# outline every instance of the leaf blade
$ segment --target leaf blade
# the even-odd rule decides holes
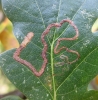
[[[63,19],[67,18],[68,17],[74,21],[74,22],[78,27],[80,34],[78,39],[69,43],[69,41],[65,41],[61,43],[61,46],[66,46],[70,48],[70,49],[77,50],[80,54],[81,58],[77,62],[72,65],[62,65],[62,67],[57,66],[56,68],[55,63],[60,62],[60,55],[68,55],[71,60],[75,59],[75,56],[66,52],[62,52],[58,55],[54,55],[53,50],[56,40],[60,37],[70,37],[74,36],[75,33],[73,29],[69,25],[65,23],[60,29],[52,29],[48,36],[46,40],[49,46],[47,55],[49,62],[46,69],[44,74],[39,78],[36,78],[29,69],[13,60],[13,58],[12,58],[14,50],[6,52],[3,56],[3,53],[0,57],[6,59],[7,57],[3,57],[8,54],[10,57],[11,61],[7,61],[4,62],[4,64],[7,64],[5,68],[5,65],[1,66],[5,73],[12,82],[20,83],[20,85],[16,84],[15,84],[30,100],[34,99],[39,100],[43,100],[43,98],[46,98],[46,100],[52,99],[57,100],[69,100],[67,99],[76,100],[83,100],[87,98],[90,98],[90,94],[93,92],[86,91],[87,85],[91,78],[93,78],[96,74],[97,76],[97,70],[95,74],[94,74],[90,72],[86,68],[86,66],[89,66],[89,68],[93,68],[83,60],[89,56],[93,50],[97,48],[98,43],[96,42],[97,40],[97,36],[93,36],[90,29],[93,24],[94,21],[97,17],[97,12],[96,10],[98,2],[97,0],[89,1],[91,0],[81,0],[83,1],[78,0],[74,2],[74,0],[70,1],[66,0],[59,1],[59,2],[56,0],[52,0],[50,3],[48,0],[44,0],[42,3],[40,0],[29,0],[25,2],[20,1],[4,0],[6,1],[2,1],[3,7],[4,8],[7,15],[11,20],[13,22],[14,28],[14,32],[20,44],[23,39],[23,38],[28,32],[33,31],[35,34],[35,36],[25,49],[20,56],[25,59],[26,59],[31,62],[34,66],[36,66],[37,70],[40,70],[40,66],[42,63],[42,59],[40,55],[43,47],[39,40],[40,40],[41,33],[44,31],[45,27],[46,27],[51,23],[55,22],[59,22]],[[92,100],[95,100],[97,97],[97,91],[93,91],[94,95],[96,95],[96,97],[93,97]],[[87,70],[89,74],[90,73],[92,77],[89,78],[85,72],[85,70]],[[38,86],[36,87],[36,85],[39,80],[40,82],[40,90]],[[8,74],[6,70],[8,68],[9,72],[11,75]],[[10,76],[16,76],[14,75],[18,76],[16,78]],[[83,98],[80,94],[80,93],[84,95]],[[24,69],[26,72],[22,73]],[[2,65],[2,63],[3,59],[2,60],[0,65]],[[37,91],[38,88],[41,92]],[[85,92],[85,91],[87,92],[87,97]],[[10,66],[9,62],[12,64]],[[81,86],[85,83],[83,87]],[[93,56],[96,57],[97,60],[97,56]],[[20,75],[18,74],[16,73],[20,73]],[[35,84],[34,82],[33,80],[35,80]],[[8,63],[9,65],[7,68]],[[34,85],[36,88],[33,87]],[[10,11],[11,13],[8,12]],[[28,51],[31,50],[33,51]],[[82,66],[85,65],[84,67]],[[77,75],[80,74],[79,76]],[[34,93],[33,95],[31,94]]]

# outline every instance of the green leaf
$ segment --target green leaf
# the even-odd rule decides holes
[[[53,51],[54,48],[56,43],[56,40],[61,37],[72,37],[76,34],[74,30],[70,25],[65,23],[61,28],[52,28],[50,33],[49,34],[45,39],[47,41],[48,47],[47,55],[48,61],[45,71],[43,75],[39,77],[37,77],[25,66],[19,63],[13,59],[13,53],[15,52],[15,48],[14,50],[7,51],[0,55],[0,66],[2,66],[2,69],[12,83],[22,92],[26,95],[29,100],[98,100],[98,91],[92,90],[88,90],[87,88],[89,83],[98,73],[98,33],[93,33],[91,32],[91,28],[98,16],[98,0],[25,0],[27,1],[21,0],[2,0],[3,9],[8,17],[12,22],[14,27],[14,33],[20,43],[21,43],[28,32],[34,32],[34,37],[32,40],[23,51],[20,56],[24,59],[28,61],[33,65],[34,65],[37,70],[40,70],[43,60],[41,56],[41,51],[42,53],[43,46],[40,39],[42,33],[49,24],[56,22],[60,22],[61,20],[69,18],[70,19],[78,26],[79,32],[79,37],[77,40],[73,41],[62,41],[62,43],[60,43],[60,46],[65,46],[71,49],[79,52],[80,56],[79,60],[78,61],[74,63],[69,65],[70,64],[59,65],[58,62],[63,62],[60,58],[61,55],[66,55],[68,56],[70,60],[73,60],[77,58],[74,54],[63,51],[58,54],[55,55]]]
[[[5,97],[1,99],[0,100],[23,100],[17,96],[8,96],[6,97]]]

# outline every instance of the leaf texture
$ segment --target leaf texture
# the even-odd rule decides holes
[[[77,58],[74,54],[63,51],[58,54],[54,54],[53,50],[56,44],[57,39],[61,38],[62,37],[72,37],[76,34],[75,33],[74,29],[67,23],[63,24],[63,26],[59,28],[52,28],[50,32],[45,39],[47,41],[48,47],[47,55],[48,61],[45,71],[43,75],[39,77],[37,77],[25,66],[19,63],[13,59],[13,54],[16,50],[10,50],[5,52],[0,55],[0,65],[2,69],[12,83],[22,92],[26,95],[29,100],[84,100],[97,100],[98,98],[98,91],[91,90],[87,90],[87,87],[91,79],[92,80],[98,73],[98,55],[97,57],[98,51],[98,33],[92,33],[91,30],[93,24],[97,18],[98,16],[98,0],[43,0],[26,0],[28,1],[20,0],[2,0],[2,2],[3,8],[8,18],[12,21],[14,28],[14,33],[19,42],[20,43],[21,43],[28,32],[34,32],[34,37],[32,40],[23,51],[20,56],[24,59],[28,61],[34,65],[37,70],[40,70],[43,60],[41,56],[41,54],[43,47],[42,43],[40,38],[42,33],[46,28],[49,24],[57,22],[59,22],[64,19],[70,19],[77,25],[79,32],[79,36],[77,40],[73,41],[63,41],[60,43],[60,47],[65,46],[71,49],[79,52],[80,56],[79,60],[76,62],[72,64],[58,64],[61,62],[65,62],[59,58],[63,55],[69,56],[69,60],[73,60]]]

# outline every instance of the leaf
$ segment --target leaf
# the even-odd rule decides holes
[[[0,54],[3,50],[4,52],[4,48],[0,40]]]
[[[17,96],[8,96],[1,99],[2,100],[23,100]]]
[[[14,35],[12,31],[12,24],[7,18],[1,23],[0,28],[0,40],[3,46],[4,50],[2,51],[7,50],[14,48],[18,48],[19,46],[19,44]]]
[[[14,33],[20,43],[21,43],[28,32],[34,32],[34,37],[32,40],[23,51],[20,56],[24,59],[28,61],[34,65],[37,70],[40,70],[43,60],[41,57],[41,53],[43,48],[43,46],[40,40],[41,35],[42,33],[48,25],[55,22],[59,22],[64,19],[68,18],[72,20],[78,26],[79,32],[79,37],[77,40],[73,41],[64,41],[59,45],[61,46],[65,46],[73,50],[75,50],[79,52],[80,56],[79,60],[71,65],[67,64],[63,65],[58,65],[58,63],[62,61],[60,58],[61,55],[67,55],[71,61],[77,57],[73,54],[69,53],[65,51],[60,52],[60,53],[55,55],[53,51],[54,48],[56,44],[56,40],[61,37],[72,37],[76,34],[74,30],[70,25],[65,23],[61,28],[55,29],[57,28],[52,28],[50,33],[49,34],[45,39],[47,41],[48,47],[47,55],[48,61],[45,71],[43,75],[39,77],[37,77],[25,66],[19,63],[13,59],[13,54],[16,50],[10,50],[1,54],[0,59],[0,66],[2,66],[2,69],[12,83],[22,92],[26,95],[29,100],[84,100],[98,100],[98,91],[92,90],[88,90],[87,88],[89,83],[98,73],[98,33],[93,33],[91,32],[91,28],[98,16],[98,0],[70,0],[72,1],[66,0],[32,0],[28,0],[24,2],[23,0],[19,1],[20,0],[2,0],[3,9],[8,17],[12,22],[14,26]]]
[[[97,31],[98,31],[98,18],[93,25],[92,27],[92,31],[93,33]]]

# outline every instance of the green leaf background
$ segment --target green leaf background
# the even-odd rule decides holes
[[[0,65],[2,69],[11,82],[20,90],[24,93],[29,100],[98,100],[98,91],[92,90],[88,90],[87,88],[89,83],[98,73],[98,33],[93,33],[91,32],[91,28],[93,24],[98,17],[98,0],[25,0],[27,1],[21,0],[2,0],[2,2],[3,8],[8,18],[12,21],[14,28],[14,33],[20,43],[21,43],[28,32],[34,32],[34,37],[32,40],[23,51],[20,56],[24,59],[28,61],[34,65],[37,70],[40,70],[41,66],[43,62],[41,55],[42,50],[43,46],[40,39],[42,33],[48,25],[55,22],[59,22],[64,19],[70,19],[74,21],[74,22],[77,26],[79,30],[79,37],[77,40],[73,41],[63,41],[60,43],[60,47],[65,46],[69,47],[70,49],[75,50],[79,52],[80,56],[79,60],[73,64],[69,65],[67,64],[61,65],[58,63],[63,61],[60,58],[61,55],[66,55],[68,56],[70,60],[72,60],[76,59],[76,55],[63,51],[56,55],[54,54],[53,50],[56,43],[56,40],[61,37],[72,37],[76,34],[75,33],[74,29],[67,23],[63,24],[64,25],[60,28],[52,28],[50,32],[45,39],[46,39],[48,45],[48,49],[47,54],[48,62],[47,66],[43,75],[39,77],[37,77],[25,66],[19,63],[13,59],[13,54],[16,50],[10,50],[5,52],[0,55]]]

